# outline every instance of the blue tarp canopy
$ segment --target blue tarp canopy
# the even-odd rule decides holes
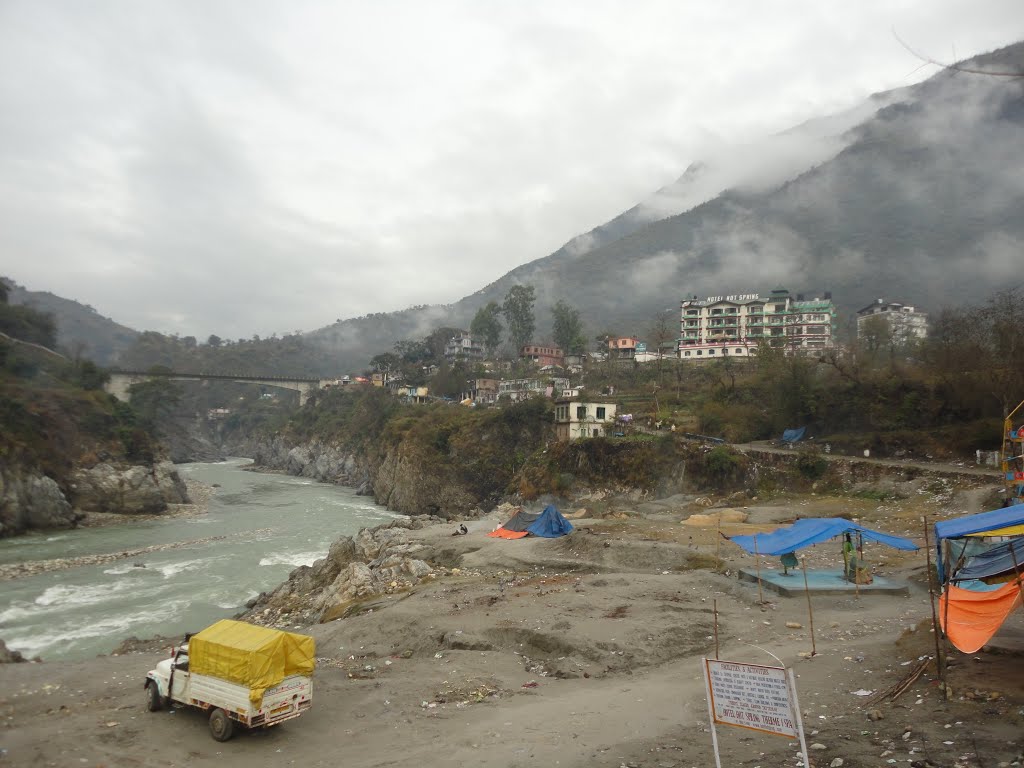
[[[966,565],[957,571],[952,577],[953,581],[980,579],[1016,570],[1024,571],[1024,537],[1017,537],[1006,542],[999,544],[980,554],[968,559]]]
[[[1024,505],[1019,504],[1008,507],[935,523],[936,540],[952,538],[957,538],[983,532],[1017,526],[1024,525]]]
[[[530,535],[548,538],[556,538],[571,533],[574,529],[570,522],[552,505],[548,505],[540,515],[526,530]]]
[[[907,539],[874,531],[842,518],[809,518],[796,521],[793,525],[764,534],[734,536],[728,538],[751,554],[755,553],[755,535],[756,537],[756,553],[762,555],[780,555],[793,552],[811,545],[825,541],[847,533],[858,533],[868,540],[875,541],[897,549],[909,551],[918,550],[917,545]]]
[[[781,439],[785,442],[794,443],[802,439],[806,431],[806,427],[801,427],[796,429],[789,429],[785,430]]]

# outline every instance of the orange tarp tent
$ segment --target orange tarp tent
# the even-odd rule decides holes
[[[1011,612],[1022,605],[1021,579],[1015,579],[995,590],[989,591],[974,591],[947,584],[945,592],[940,596],[939,619],[947,636],[956,648],[965,653],[975,653],[994,636]]]

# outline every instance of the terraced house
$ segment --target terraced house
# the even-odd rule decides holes
[[[681,301],[681,323],[678,353],[681,360],[688,361],[712,360],[727,357],[747,358],[756,355],[759,345],[766,342],[774,347],[782,347],[795,354],[816,354],[833,347],[836,330],[836,310],[829,291],[821,298],[805,299],[801,293],[793,297],[787,289],[779,288],[767,294],[739,294],[710,296],[703,300],[694,298]]]

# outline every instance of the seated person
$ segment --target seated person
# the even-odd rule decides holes
[[[783,575],[786,576],[791,575],[787,572],[789,568],[797,568],[799,564],[797,557],[794,552],[781,554],[781,564],[783,565],[784,571]]]
[[[846,565],[845,576],[846,580],[856,584],[871,584],[873,579],[869,565],[855,552],[850,555]]]

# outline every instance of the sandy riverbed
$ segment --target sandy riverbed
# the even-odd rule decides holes
[[[374,603],[371,610],[323,625],[302,628],[319,643],[314,709],[302,718],[266,732],[243,733],[223,745],[210,739],[203,714],[187,710],[150,714],[143,709],[143,675],[164,653],[143,643],[124,653],[82,662],[4,665],[0,670],[1,766],[448,766],[683,767],[713,765],[700,658],[714,652],[714,606],[717,601],[721,658],[772,664],[768,651],[795,669],[808,737],[814,766],[887,766],[1011,766],[1024,749],[1024,660],[1001,653],[955,656],[949,679],[954,699],[945,702],[930,670],[895,702],[871,703],[854,691],[881,691],[906,675],[920,656],[935,652],[922,555],[876,553],[875,568],[910,583],[910,597],[814,598],[816,657],[806,658],[811,648],[806,600],[773,596],[760,606],[756,588],[735,579],[736,568],[753,563],[734,546],[717,542],[717,530],[680,525],[693,508],[665,505],[625,519],[580,521],[578,532],[562,539],[506,541],[485,536],[500,521],[492,517],[468,523],[470,535],[451,538],[449,524],[412,532],[430,547],[432,564],[446,567],[443,576]],[[853,508],[864,522],[890,532],[915,535],[920,507],[816,498],[750,508],[752,523],[768,526],[799,514],[824,516]],[[795,766],[796,745],[786,739],[725,727],[719,729],[724,766]],[[810,565],[835,564],[839,546],[812,549]],[[711,570],[716,553],[723,565]],[[877,708],[882,720],[867,718]]]

